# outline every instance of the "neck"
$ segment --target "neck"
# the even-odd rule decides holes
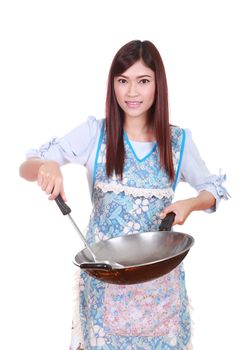
[[[124,129],[129,139],[135,141],[150,142],[155,141],[155,135],[152,126],[148,125],[146,119],[138,118],[125,118],[124,125]]]

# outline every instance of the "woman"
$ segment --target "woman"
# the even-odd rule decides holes
[[[228,194],[222,185],[223,177],[210,174],[199,154],[189,131],[169,124],[167,83],[164,66],[158,50],[151,42],[134,40],[124,45],[115,56],[110,69],[108,83],[105,120],[97,120],[92,117],[62,138],[54,139],[37,150],[32,150],[27,154],[27,160],[20,166],[20,175],[29,181],[37,181],[42,190],[53,200],[59,193],[66,200],[60,166],[69,162],[78,163],[87,167],[88,178],[93,205],[87,237],[89,243],[133,233],[157,230],[161,220],[168,212],[176,213],[174,224],[183,224],[190,213],[195,210],[206,210],[210,212],[215,210],[221,198],[228,199]],[[116,285],[104,283],[93,278],[81,271],[79,279],[79,307],[73,323],[72,350],[81,349],[145,349],[187,350],[191,348],[191,329],[189,307],[185,284],[183,265],[181,264],[168,274],[153,281],[134,285]],[[198,196],[172,203],[176,186],[179,181],[186,181],[198,191]]]

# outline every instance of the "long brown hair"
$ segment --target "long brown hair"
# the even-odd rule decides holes
[[[171,180],[175,178],[172,155],[172,151],[169,120],[168,95],[167,83],[165,70],[163,62],[159,52],[152,42],[148,41],[132,40],[119,49],[113,60],[109,71],[106,102],[106,119],[105,123],[106,129],[106,170],[107,176],[112,176],[114,172],[122,178],[124,164],[125,152],[123,138],[123,132],[124,112],[119,106],[117,102],[114,90],[114,77],[119,76],[135,63],[141,59],[147,67],[154,71],[156,88],[155,95],[155,100],[150,110],[148,124],[153,127],[159,151],[160,161],[161,166],[165,169]]]

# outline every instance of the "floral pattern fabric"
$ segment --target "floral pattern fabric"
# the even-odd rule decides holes
[[[178,336],[178,331],[180,302],[179,289],[179,269],[174,269],[172,272],[156,280],[152,281],[146,284],[142,283],[137,286],[133,285],[123,286],[125,285],[108,285],[105,289],[104,305],[105,309],[104,316],[104,322],[107,326],[108,332],[114,334],[130,336],[165,336],[169,338],[174,342]]]
[[[104,283],[88,275],[85,271],[81,271],[79,289],[79,320],[82,331],[82,337],[74,340],[80,349],[91,350],[115,350],[120,349],[141,350],[186,350],[190,340],[190,320],[188,300],[186,292],[183,265],[181,264],[168,274],[152,281],[133,285],[117,285]],[[137,158],[125,133],[124,138],[125,150],[126,154],[123,181],[115,177],[108,179],[106,175],[105,166],[106,139],[104,132],[97,159],[95,180],[93,194],[93,209],[86,238],[90,244],[98,241],[135,233],[158,230],[160,222],[159,213],[170,204],[173,198],[172,183],[164,170],[160,168],[158,150],[155,146],[150,154],[141,160]],[[178,167],[183,134],[180,128],[172,127],[172,140],[173,156],[175,171]],[[111,189],[120,187],[119,191],[103,190],[101,184],[112,185]],[[166,196],[155,196],[156,191],[161,191],[169,188]],[[153,196],[140,196],[145,190],[153,190]],[[137,189],[129,194],[128,188]]]

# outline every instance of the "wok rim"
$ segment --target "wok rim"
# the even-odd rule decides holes
[[[120,270],[132,268],[143,267],[163,262],[167,260],[169,260],[184,254],[184,253],[188,253],[192,246],[194,245],[195,241],[194,237],[191,235],[186,233],[174,231],[160,231],[156,230],[158,231],[149,231],[145,232],[135,233],[125,236],[121,236],[110,238],[106,240],[100,241],[90,245],[92,247],[91,248],[100,243],[100,242],[104,242],[108,240],[110,240],[110,241],[124,237],[129,237],[143,235],[149,233],[159,233],[161,232],[169,234],[183,235],[183,236],[188,238],[190,242],[189,246],[181,251],[171,256],[161,259],[141,264],[131,265],[121,265],[124,267],[118,268],[113,268],[113,270]],[[80,267],[82,263],[78,263],[76,260],[77,255],[84,251],[88,251],[88,250],[85,246],[85,248],[81,250],[76,254],[74,259],[73,262],[76,266]],[[99,261],[93,262],[95,261],[91,261],[85,260],[87,261],[83,261],[83,263],[99,263]],[[90,269],[88,270],[95,270],[95,268]]]

